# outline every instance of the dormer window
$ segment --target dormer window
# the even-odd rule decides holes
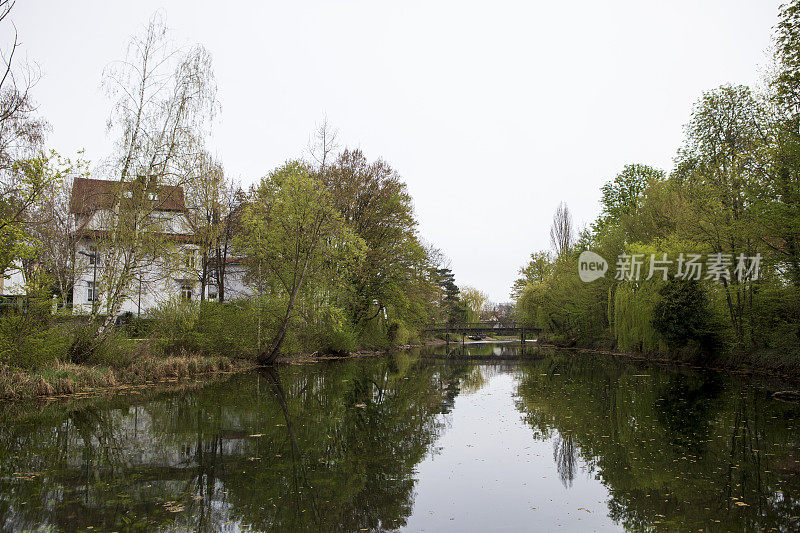
[[[158,197],[156,192],[149,192],[148,195],[148,199],[151,201],[155,201],[159,198]]]

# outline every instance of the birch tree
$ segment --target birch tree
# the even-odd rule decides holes
[[[177,189],[164,189],[165,185],[182,186],[192,177],[186,174],[186,161],[196,155],[202,144],[196,141],[206,134],[217,109],[216,86],[209,54],[200,44],[181,49],[173,45],[163,20],[157,14],[149,22],[142,35],[131,38],[124,59],[108,66],[102,83],[115,103],[107,126],[116,140],[116,151],[107,169],[117,182],[111,209],[101,212],[102,237],[99,246],[104,258],[100,293],[106,317],[94,337],[101,337],[118,316],[128,288],[146,272],[170,263],[168,259],[175,246],[169,235],[175,229],[169,219],[158,215],[159,210],[166,202],[174,202]]]

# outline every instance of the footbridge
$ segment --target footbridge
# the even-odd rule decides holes
[[[446,340],[450,341],[450,335],[461,336],[467,336],[488,335],[492,334],[497,335],[510,335],[519,336],[522,342],[531,339],[535,340],[541,331],[541,329],[514,322],[476,322],[472,323],[443,323],[431,324],[422,329],[424,333],[444,335]]]

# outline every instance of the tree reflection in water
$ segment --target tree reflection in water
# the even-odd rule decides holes
[[[7,405],[0,415],[0,530],[148,530],[169,529],[211,531],[244,528],[260,530],[378,531],[402,528],[413,512],[417,467],[423,459],[439,452],[434,444],[447,427],[458,396],[471,395],[468,402],[481,404],[486,385],[499,373],[516,375],[516,405],[535,439],[553,441],[553,458],[561,484],[570,491],[583,470],[600,480],[608,493],[608,515],[628,529],[800,530],[800,460],[797,422],[800,406],[773,401],[763,390],[726,375],[662,369],[608,358],[542,350],[522,361],[503,360],[512,346],[469,347],[471,353],[500,356],[478,362],[456,357],[425,358],[411,352],[381,358],[355,359],[290,367],[241,375],[193,389],[53,404],[31,412]]]
[[[797,465],[800,434],[796,425],[800,406],[774,401],[767,393],[736,378],[715,373],[665,369],[601,357],[558,353],[523,365],[516,402],[537,439],[553,439],[556,466],[565,488],[571,485],[579,459],[590,475],[597,476],[608,489],[610,516],[633,531],[657,527],[681,530],[763,530],[794,531],[800,529],[800,470]]]
[[[188,393],[157,396],[137,402],[129,399],[98,400],[72,410],[52,406],[39,413],[22,416],[0,429],[4,445],[0,454],[0,518],[4,528],[16,530],[50,525],[62,531],[93,527],[105,530],[170,528],[212,530],[239,525],[262,530],[383,530],[401,527],[413,509],[414,466],[426,455],[446,422],[443,416],[459,393],[462,378],[474,369],[468,365],[427,365],[404,353],[395,357],[293,367],[241,376]]]

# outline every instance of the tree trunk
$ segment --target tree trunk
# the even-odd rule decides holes
[[[302,271],[299,278],[294,285],[287,305],[287,309],[281,326],[273,341],[269,352],[265,351],[259,357],[259,364],[269,365],[273,364],[276,360],[288,329],[289,322],[298,293],[306,274],[311,255],[311,250],[306,255]]]

